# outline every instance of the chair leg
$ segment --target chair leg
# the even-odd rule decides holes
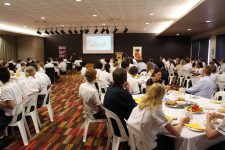
[[[119,148],[120,142],[119,137],[115,136],[113,136],[112,150],[118,150]]]
[[[6,127],[5,130],[5,136],[8,136],[8,127]]]
[[[31,135],[28,124],[25,117],[23,119],[26,131],[29,138],[31,138]]]
[[[28,142],[28,140],[25,128],[24,123],[23,121],[19,121],[17,124],[21,135],[22,137],[23,142],[26,147],[29,143]]]
[[[37,110],[34,112],[36,112],[38,124],[41,129],[42,127],[42,126],[39,115]]]
[[[111,132],[110,132],[108,123],[106,123],[107,125],[108,138],[107,143],[106,150],[109,150],[110,145],[112,138]]]
[[[37,116],[35,112],[32,112],[31,114],[31,118],[32,118],[35,129],[36,133],[39,133],[40,132],[39,129],[37,118]]]
[[[52,107],[49,99],[49,104],[47,106],[48,111],[51,122],[53,122],[53,115],[54,117]]]
[[[84,125],[84,129],[83,138],[83,142],[86,142],[87,135],[89,124],[90,123],[88,118],[86,117]]]

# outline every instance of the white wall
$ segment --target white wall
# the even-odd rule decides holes
[[[29,57],[39,61],[44,61],[44,38],[37,37],[31,36],[18,36],[16,40],[17,46],[17,53],[18,59],[21,59],[26,60],[27,57]]]

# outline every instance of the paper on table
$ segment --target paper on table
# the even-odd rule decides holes
[[[205,129],[201,126],[199,126],[201,125],[197,123],[193,123],[191,124],[183,124],[187,127],[188,127],[199,130],[204,131]]]

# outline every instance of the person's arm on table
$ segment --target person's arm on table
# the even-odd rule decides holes
[[[186,92],[193,94],[196,93],[200,90],[204,83],[203,83],[200,81],[198,82],[193,86],[189,88],[185,89],[185,93]]]

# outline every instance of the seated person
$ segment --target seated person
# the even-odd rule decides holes
[[[53,66],[52,61],[49,57],[47,60],[47,62],[44,67],[45,68],[54,68],[54,64]]]
[[[211,139],[215,139],[221,136],[225,136],[225,119],[224,115],[220,114],[212,113],[207,113],[206,116],[206,134],[207,138]],[[225,141],[222,142],[211,147],[206,150],[224,150],[225,148]],[[215,119],[222,119],[223,121],[214,129],[211,124],[211,121]]]
[[[135,79],[136,75],[137,77],[138,71],[137,67],[133,66],[131,68],[130,66],[129,73],[130,75],[127,79],[128,82],[130,86],[130,91],[132,95],[137,94],[141,93],[140,92],[139,83],[138,84],[138,79]]]
[[[16,105],[22,102],[22,93],[16,83],[9,82],[10,78],[10,74],[7,68],[1,67],[0,70],[0,80],[3,85],[1,86],[2,90],[1,89],[0,106],[0,149],[2,149],[8,145],[10,141],[7,140],[4,136],[4,130],[8,125],[11,121],[15,112],[15,109],[14,109]]]
[[[166,128],[170,134],[174,135],[175,136],[179,136],[183,126],[183,124],[189,122],[189,118],[181,118],[178,124],[179,125],[174,126],[170,124],[167,120],[165,115],[162,110],[162,98],[164,97],[165,93],[165,89],[164,85],[157,83],[156,83],[149,87],[149,89],[146,94],[142,99],[139,105],[134,108],[128,120],[128,122],[135,126],[138,129],[144,134],[146,139],[150,144],[152,147],[148,149],[157,149],[157,143],[159,147],[164,146],[164,149],[174,149],[173,144],[168,142],[171,140],[167,137],[170,140],[165,140],[168,141],[164,143],[160,141],[162,139],[158,138],[157,140],[157,136],[160,132],[162,128]],[[137,139],[135,140],[137,147],[139,147],[141,143],[141,141]]]
[[[87,69],[87,62],[85,61],[84,60],[81,64],[82,67],[81,72],[81,76],[83,76],[84,78],[85,74],[85,73]]]
[[[44,67],[44,63],[42,62],[38,62],[37,66],[38,64],[38,72],[46,73],[45,72]]]
[[[158,62],[157,65],[159,69],[160,69],[162,74],[161,78],[166,86],[167,84],[168,86],[169,80],[168,81],[169,78],[169,74],[165,67],[164,63],[162,62]]]
[[[113,82],[112,75],[110,72],[110,65],[109,64],[105,64],[104,66],[105,70],[101,72],[103,73],[100,73],[99,78],[100,81],[102,81],[103,85],[105,88],[109,87],[112,83]]]
[[[202,78],[192,87],[188,88],[185,90],[187,93],[194,94],[194,95],[206,98],[209,98],[210,99],[212,95],[216,90],[216,84],[210,77],[212,70],[210,66],[208,65],[206,65],[203,70],[202,73]]]
[[[115,113],[120,119],[126,131],[127,131],[126,124],[124,120],[124,119],[128,119],[133,108],[137,105],[129,91],[130,91],[129,83],[127,81],[127,74],[125,70],[121,68],[118,68],[114,70],[113,75],[113,81],[114,81],[113,85],[108,88],[105,95],[104,100],[104,106],[109,110]],[[115,134],[120,137],[120,133],[115,121],[113,120],[112,122]]]
[[[157,68],[156,68],[152,74],[152,76],[147,80],[146,85],[146,91],[152,84],[157,83],[163,83],[163,80],[161,80],[162,74],[161,70]]]
[[[67,65],[66,60],[63,60],[61,57],[59,61],[60,61],[60,62],[58,67],[60,71],[61,76],[62,75],[66,75]]]
[[[87,113],[93,115],[94,118],[97,119],[101,119],[106,118],[105,113],[105,111],[103,105],[101,103],[98,92],[95,86],[94,82],[96,79],[96,70],[92,69],[88,69],[85,74],[86,80],[86,82],[81,84],[79,88],[79,95],[82,97],[84,106],[85,106],[85,111],[86,109]],[[90,117],[92,117],[91,115]]]
[[[103,65],[98,59],[94,64],[94,68],[96,71],[97,72],[96,76],[97,80],[98,80],[101,73],[102,73]]]

